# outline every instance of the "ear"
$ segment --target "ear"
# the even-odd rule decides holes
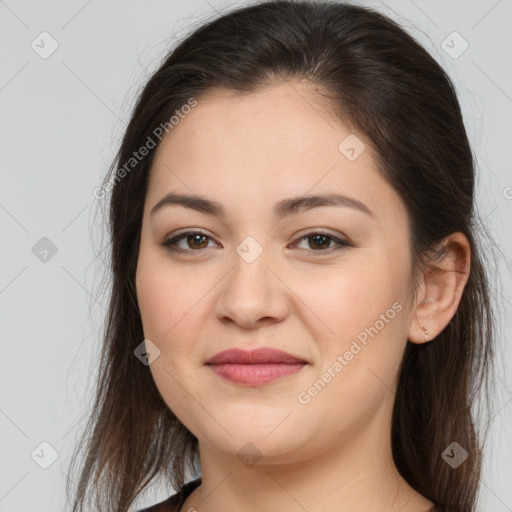
[[[456,312],[465,286],[469,276],[471,257],[471,251],[469,242],[466,236],[460,232],[449,234],[440,244],[441,248],[440,257],[425,269],[420,282],[408,335],[409,342],[420,344],[432,340],[446,327]],[[428,334],[424,331],[425,326],[428,330]]]

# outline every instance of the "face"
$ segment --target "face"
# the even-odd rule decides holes
[[[243,97],[226,90],[211,91],[168,133],[157,150],[145,203],[136,280],[137,293],[145,335],[161,352],[149,367],[165,403],[203,445],[227,456],[237,454],[249,442],[266,462],[299,461],[350,442],[353,436],[372,429],[381,436],[389,427],[396,382],[411,319],[411,272],[408,217],[403,203],[378,172],[364,136],[351,131],[325,111],[306,84],[277,84]],[[205,364],[216,353],[236,347],[244,351],[262,348],[282,350],[303,362],[296,365],[274,364],[276,378],[267,381],[256,371],[239,371],[255,380],[235,381],[219,374],[224,367]],[[151,210],[169,193],[205,198],[222,208],[213,213],[169,202]],[[308,202],[297,208],[284,208],[282,202],[295,197],[333,195],[346,197],[337,203]],[[270,366],[259,367],[265,376]]]

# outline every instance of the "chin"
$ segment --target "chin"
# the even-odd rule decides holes
[[[290,425],[275,427],[277,423],[273,425],[274,431],[266,426],[254,424],[234,424],[224,423],[224,426],[231,436],[219,427],[215,429],[216,436],[212,436],[213,431],[209,431],[205,437],[204,426],[197,436],[201,445],[211,447],[211,449],[221,453],[230,458],[235,457],[243,464],[249,467],[255,466],[285,464],[299,462],[315,453],[314,440],[316,436],[313,431],[310,436],[304,430]],[[301,437],[297,438],[297,431],[301,430]]]

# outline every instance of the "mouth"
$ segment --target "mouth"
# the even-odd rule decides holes
[[[213,370],[217,375],[226,380],[239,384],[250,386],[262,385],[281,378],[295,374],[310,363],[300,358],[276,349],[265,348],[248,351],[238,349],[231,349],[220,352],[204,363]]]

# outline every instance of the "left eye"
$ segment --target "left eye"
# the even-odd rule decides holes
[[[201,232],[197,232],[189,231],[165,240],[161,245],[165,247],[171,252],[179,253],[188,252],[197,252],[202,249],[208,248],[208,239],[213,240],[209,236]],[[298,239],[299,243],[306,239],[312,241],[312,243],[308,243],[309,247],[313,248],[312,252],[327,252],[327,249],[333,249],[337,250],[342,248],[352,246],[349,242],[338,238],[323,232],[313,232]],[[193,249],[180,247],[179,248],[178,243],[184,240]],[[331,242],[335,243],[334,247],[330,246]]]
[[[313,247],[317,249],[323,249],[319,251],[315,250],[312,252],[325,252],[325,249],[332,249],[336,250],[340,249],[344,247],[349,247],[350,243],[346,240],[342,240],[326,233],[319,232],[317,233],[311,233],[304,236],[299,239],[299,242],[305,240],[309,240],[313,242],[308,244],[309,247]],[[331,242],[334,242],[335,246],[325,247],[321,247],[326,245],[329,246]]]

